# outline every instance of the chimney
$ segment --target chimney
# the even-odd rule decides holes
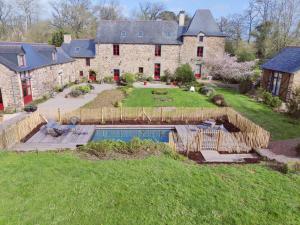
[[[65,34],[64,37],[64,43],[68,43],[67,44],[71,43],[72,39],[72,36],[68,34]]]
[[[184,11],[180,11],[179,14],[179,26],[184,26],[185,24],[185,12]]]

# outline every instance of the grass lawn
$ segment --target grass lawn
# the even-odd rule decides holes
[[[169,94],[165,95],[153,95],[152,92],[154,90],[159,90],[157,89],[151,89],[145,88],[147,89],[134,89],[129,96],[129,97],[124,100],[124,106],[131,107],[166,107],[170,106],[179,107],[215,107],[215,105],[210,102],[206,97],[197,93],[193,93],[181,90],[182,89],[167,89]]]
[[[219,88],[217,91],[225,96],[225,98],[229,104],[231,106],[236,110],[245,116],[266,129],[271,132],[273,140],[281,140],[300,137],[300,121],[295,120],[283,115],[272,111],[272,109],[263,104],[254,101],[248,97],[240,94],[232,90]],[[217,107],[212,104],[208,98],[198,93],[192,93],[184,91],[180,89],[172,89],[168,90],[168,96],[173,101],[166,102],[162,102],[154,98],[152,91],[154,89],[134,89],[132,93],[124,100],[124,106],[133,107],[138,107],[136,106],[145,107],[165,106],[184,107]]]
[[[103,161],[89,161],[81,159],[70,153],[29,153],[25,154],[5,153],[0,153],[0,224],[29,225],[36,224],[79,225],[120,224],[124,225],[141,224],[170,224],[174,225],[205,224],[227,224],[256,225],[282,224],[289,225],[300,224],[300,176],[293,174],[284,175],[261,165],[240,165],[200,166],[188,164],[165,157],[153,157],[143,160]]]

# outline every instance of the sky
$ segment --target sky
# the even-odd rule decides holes
[[[210,9],[213,14],[214,18],[219,18],[222,16],[226,16],[230,14],[239,13],[246,9],[248,4],[248,0],[158,0],[159,2],[163,2],[166,6],[168,10],[173,11],[177,13],[182,10],[186,11],[192,17],[196,9]],[[148,1],[153,2],[157,2],[157,1],[145,0],[118,0],[123,8],[124,15],[128,17],[131,16],[133,11],[138,8],[140,2],[146,2]],[[40,0],[43,6],[43,17],[49,17],[50,13],[48,2],[52,0]],[[92,0],[92,2],[96,2],[99,0]]]
[[[248,0],[162,0],[158,2],[163,2],[166,6],[168,11],[169,10],[177,12],[184,10],[192,16],[196,9],[210,9],[215,17],[218,18],[222,16],[226,16],[230,14],[239,13],[246,9],[248,4]],[[125,13],[128,17],[133,10],[137,8],[140,2],[145,2],[150,0],[119,0],[120,3],[124,8]],[[155,2],[157,1],[152,1]]]

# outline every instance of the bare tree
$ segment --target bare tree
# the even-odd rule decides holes
[[[164,4],[160,2],[147,2],[143,3],[139,3],[139,12],[138,10],[136,17],[142,20],[155,20],[159,19],[160,12],[161,14],[165,9],[166,8]]]
[[[115,20],[124,18],[122,11],[122,9],[118,1],[116,0],[101,0],[97,2],[94,8],[94,13],[96,16],[98,20]]]
[[[94,19],[90,10],[90,0],[60,0],[50,3],[53,9],[52,20],[52,25],[57,28],[68,31],[74,34],[76,38],[79,38],[83,31],[88,31]]]
[[[0,0],[0,39],[7,31],[9,21],[12,11],[12,5],[10,4],[5,0]]]
[[[249,3],[248,9],[245,12],[245,16],[246,24],[248,28],[248,36],[247,40],[249,44],[251,39],[253,27],[256,25],[256,18],[258,17],[259,13],[257,9],[257,6],[255,0],[250,0]]]
[[[25,26],[25,31],[26,31],[30,28],[33,23],[33,22],[38,20],[39,12],[39,1],[37,0],[16,0],[16,4],[18,11],[20,15],[23,19]]]

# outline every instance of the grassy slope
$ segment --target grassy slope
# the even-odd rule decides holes
[[[270,108],[263,104],[256,102],[244,95],[239,94],[231,90],[221,89],[217,91],[223,94],[229,105],[256,123],[260,125],[272,133],[272,139],[276,140],[280,140],[298,137],[300,137],[300,121],[297,121],[275,112]]]
[[[93,162],[80,159],[70,154],[39,153],[41,154],[30,153],[26,154],[0,153],[0,224],[61,224],[65,225],[122,224],[186,224],[240,224],[244,225],[253,224],[267,225],[272,224],[300,224],[300,177],[296,175],[283,175],[259,165],[235,166],[204,166],[188,165],[182,162],[170,159],[153,157],[145,160],[119,161],[101,161]]]
[[[242,113],[242,114],[271,132],[273,140],[280,140],[298,137],[300,137],[300,121],[296,121],[289,118],[281,114],[274,112],[268,107],[263,104],[258,103],[252,100],[246,96],[238,93],[234,91],[226,89],[218,89],[218,93],[224,94],[225,98],[230,105],[236,110]],[[173,96],[174,101],[166,103],[161,103],[154,100],[151,93],[152,89],[134,89],[131,95],[124,101],[124,105],[132,107],[137,106],[142,106],[146,107],[157,106],[197,107],[216,107],[205,97],[197,93],[192,93],[183,91],[179,89],[173,89],[169,90],[168,96]]]

